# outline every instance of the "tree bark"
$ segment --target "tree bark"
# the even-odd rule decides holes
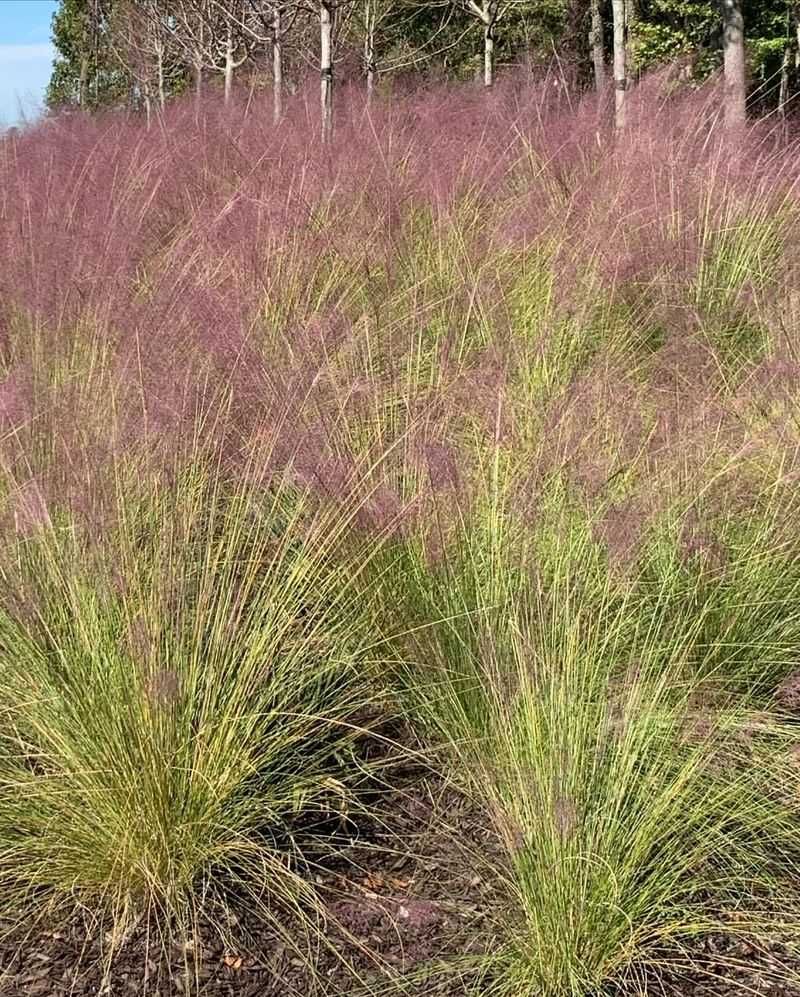
[[[787,44],[784,49],[781,67],[778,101],[778,112],[781,118],[785,118],[788,98],[790,67],[792,59],[792,48],[791,44]]]
[[[81,50],[78,99],[80,108],[85,111],[88,107],[89,97],[89,58],[90,42],[93,41],[91,27],[88,21],[89,14],[85,12],[82,17]]]
[[[81,57],[80,64],[79,87],[79,105],[82,110],[86,110],[88,103],[88,80],[89,62],[88,55],[85,51]]]
[[[283,116],[283,73],[282,50],[282,16],[280,7],[276,5],[273,12],[272,37],[272,71],[273,93],[273,123],[278,124]]]
[[[202,48],[204,31],[203,30],[203,23],[201,19],[198,30],[198,37],[193,52],[194,62],[195,112],[199,111],[202,99],[203,85],[203,59]]]
[[[365,0],[365,11],[364,60],[366,78],[367,98],[369,102],[374,94],[376,72],[375,61],[375,41],[376,13],[373,0]]]
[[[726,127],[739,128],[746,122],[746,70],[744,40],[744,25],[741,7],[741,0],[722,0],[724,80],[724,114]]]
[[[162,44],[157,45],[157,85],[159,108],[162,114],[165,108],[166,100],[164,68],[164,48]]]
[[[203,68],[202,63],[199,59],[194,66],[194,93],[196,106],[199,106],[202,100],[203,80]]]
[[[793,12],[794,14],[796,35],[795,56],[795,68],[800,68],[800,6],[795,5]]]
[[[617,129],[622,129],[625,124],[626,106],[626,94],[628,86],[627,70],[626,21],[626,5],[625,0],[612,0],[613,28],[613,64],[615,99],[615,125]]]
[[[630,91],[634,84],[634,68],[635,62],[633,49],[634,27],[637,16],[637,11],[636,0],[625,0],[624,9],[624,31],[626,62],[626,91]]]
[[[599,0],[591,0],[591,26],[589,36],[589,43],[593,64],[595,88],[599,93],[605,89],[606,71],[604,47],[604,32]]]
[[[332,49],[333,17],[333,0],[320,0],[320,64],[321,86],[321,136],[323,144],[329,142],[332,136],[333,126],[333,72]]]
[[[224,100],[225,104],[229,103],[231,97],[233,84],[235,64],[234,57],[234,47],[232,31],[229,24],[226,40],[225,48],[224,83]]]
[[[484,22],[484,64],[483,83],[486,88],[492,88],[494,81],[494,41],[493,26],[491,22],[488,23]],[[485,9],[488,6],[484,4]]]
[[[151,126],[152,111],[151,104],[152,104],[151,100],[149,83],[145,83],[142,89],[145,108],[146,124],[146,128],[149,132]]]

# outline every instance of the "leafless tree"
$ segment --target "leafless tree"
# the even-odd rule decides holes
[[[296,17],[304,8],[303,4],[292,0],[248,0],[239,10],[229,10],[229,14],[235,19],[237,28],[248,41],[250,48],[261,47],[270,50],[273,99],[273,122],[278,123],[283,117],[284,71],[283,54],[284,41],[291,29]],[[226,0],[210,0],[214,5],[227,10]]]
[[[493,86],[494,80],[494,62],[495,30],[498,23],[506,11],[512,4],[513,0],[455,0],[458,7],[480,22],[483,29],[483,82],[485,87],[489,88]]]
[[[272,60],[271,58],[273,97],[273,121],[276,125],[283,118],[283,100],[284,82],[283,59],[283,45],[284,37],[289,29],[286,19],[286,5],[280,2],[276,2],[268,5],[271,9],[272,21],[271,44]]]
[[[332,139],[334,120],[334,70],[336,49],[355,7],[355,0],[319,0],[316,9],[319,26],[319,48],[318,52],[320,77],[321,123],[321,139],[324,145]]]
[[[368,99],[372,97],[374,90],[377,73],[376,58],[376,37],[380,12],[386,10],[388,6],[380,4],[380,0],[364,0],[363,16],[364,22],[364,40],[363,57]]]
[[[204,68],[223,75],[225,103],[229,102],[233,87],[235,72],[250,58],[253,46],[253,37],[243,30],[242,26],[250,12],[249,0],[175,0],[174,31],[176,37],[193,64],[198,92]]]
[[[203,74],[206,67],[206,27],[210,14],[210,0],[175,0],[173,20],[175,37],[192,67],[196,105],[201,101],[203,88]]]
[[[436,0],[424,4],[427,9],[438,8],[441,14],[438,24],[425,40],[413,47],[405,45],[388,53],[381,53],[379,43],[382,32],[391,20],[399,38],[404,38],[403,18],[413,18],[419,9],[422,0],[361,0],[355,11],[355,20],[357,27],[362,33],[363,63],[368,99],[372,96],[379,76],[399,71],[423,62],[458,45],[470,29],[466,28],[459,38],[442,41],[445,32],[452,20],[455,8],[451,0]]]
[[[320,0],[319,14],[320,26],[320,62],[321,98],[322,142],[326,143],[331,140],[333,127],[333,86],[334,82],[333,67],[333,35],[336,12],[335,0]]]
[[[787,10],[787,36],[782,59],[778,103],[778,114],[785,119],[786,110],[789,100],[789,91],[790,75],[793,67],[796,71],[800,66],[800,3],[796,2],[790,4]]]
[[[320,75],[321,128],[321,138],[324,144],[332,138],[334,115],[334,73],[337,49],[344,38],[358,0],[283,0],[282,7],[283,18],[289,11],[292,23],[299,21],[305,27],[316,24],[316,41],[312,43],[306,32],[298,29],[294,31],[295,39],[293,49],[308,65],[317,64]],[[289,28],[283,27],[284,38]],[[249,0],[258,4],[262,0]]]
[[[170,22],[170,10],[165,0],[128,0],[114,4],[110,19],[109,44],[113,54],[130,78],[145,110],[148,127],[150,126],[154,105],[163,113],[166,102],[168,84],[177,69],[177,62],[170,57],[174,55],[173,32]]]

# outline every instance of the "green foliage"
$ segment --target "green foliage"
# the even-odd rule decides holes
[[[81,101],[81,85],[86,108],[92,110],[117,103],[127,97],[128,83],[111,53],[108,41],[110,3],[98,3],[91,0],[62,0],[52,19],[52,41],[57,53],[46,95],[46,105],[52,110],[79,105]]]
[[[638,7],[631,35],[631,47],[635,69],[642,71],[678,58],[687,60],[693,79],[702,80],[721,66],[722,50],[720,15],[717,5],[689,0],[642,0]],[[756,100],[761,103],[777,86],[776,76],[784,50],[789,41],[789,29],[786,3],[781,0],[761,0],[745,10],[745,30],[752,86]]]
[[[680,56],[691,56],[695,70],[703,74],[718,64],[721,57],[720,44],[720,15],[714,4],[698,2],[691,0],[651,0],[640,5],[633,29],[632,47],[635,67],[641,70],[667,62]]]

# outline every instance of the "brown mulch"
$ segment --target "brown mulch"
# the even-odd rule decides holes
[[[8,934],[0,941],[0,997],[232,997],[477,997],[478,991],[456,971],[459,961],[492,946],[491,913],[494,901],[491,867],[502,858],[493,854],[480,813],[454,791],[431,780],[417,779],[385,800],[382,819],[364,823],[335,860],[314,872],[315,884],[330,913],[326,933],[327,944],[307,958],[286,944],[271,927],[245,915],[235,915],[230,933],[240,941],[224,945],[216,932],[199,930],[206,943],[195,940],[166,954],[149,942],[142,927],[132,934],[116,957],[110,975],[104,974],[102,931],[93,932],[79,920],[55,930],[42,927],[23,936]],[[765,952],[726,939],[710,938],[698,944],[696,973],[663,974],[629,989],[630,994],[652,993],[672,997],[724,997],[745,992],[762,997],[800,997],[800,988],[775,983],[774,970],[783,966],[800,969],[784,950]]]
[[[315,884],[330,914],[326,933],[328,945],[307,958],[290,947],[268,926],[238,914],[230,933],[243,941],[227,947],[217,940],[172,947],[168,955],[148,940],[143,927],[134,932],[116,956],[110,975],[104,973],[102,931],[91,932],[80,920],[56,930],[43,927],[25,935],[11,934],[0,940],[0,997],[133,997],[185,997],[188,993],[211,997],[329,997],[362,993],[391,993],[411,997],[460,997],[467,992],[453,970],[413,981],[420,968],[478,952],[489,884],[481,874],[464,875],[465,865],[485,835],[475,810],[454,792],[423,780],[385,800],[382,819],[361,827],[336,860],[314,873]],[[442,828],[444,824],[458,828],[458,838]],[[208,939],[218,939],[218,933],[208,931]]]

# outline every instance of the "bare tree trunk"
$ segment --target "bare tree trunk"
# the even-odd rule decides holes
[[[633,39],[634,35],[633,30],[637,15],[636,0],[625,0],[624,9],[624,27],[626,62],[626,91],[631,90],[634,84],[634,74],[635,62],[633,48]]]
[[[598,92],[604,91],[606,79],[606,70],[604,48],[604,32],[599,0],[591,0],[591,27],[589,35],[589,43],[593,61],[595,88]]]
[[[365,25],[364,48],[364,61],[366,76],[367,98],[369,102],[374,94],[376,70],[375,65],[375,43],[376,13],[373,0],[365,0]]]
[[[493,25],[490,23],[484,23],[484,64],[483,83],[486,88],[492,88],[494,81],[494,44]]]
[[[164,48],[162,43],[157,46],[157,79],[158,99],[160,111],[163,113],[165,108],[166,100],[164,70]]]
[[[272,71],[273,93],[273,123],[277,124],[283,119],[283,73],[282,50],[282,14],[280,6],[276,5],[273,12],[272,35]]]
[[[202,49],[204,33],[202,18],[198,27],[198,35],[196,47],[193,52],[194,56],[194,73],[195,95],[195,112],[199,111],[202,99],[203,85],[203,58]]]
[[[145,83],[142,89],[142,93],[145,107],[146,125],[147,130],[149,131],[151,127],[152,106],[149,83]]]
[[[224,100],[225,104],[229,103],[232,91],[234,72],[234,63],[233,40],[231,29],[229,25],[226,41],[225,49],[224,84]]]
[[[612,0],[613,28],[613,63],[615,98],[615,125],[618,130],[625,126],[625,113],[626,93],[628,84],[627,73],[626,24],[625,18],[626,12],[626,5],[625,0]]]
[[[800,7],[795,3],[793,10],[793,14],[795,22],[796,35],[795,56],[795,68],[800,68]]]
[[[82,18],[81,49],[78,98],[80,108],[85,111],[88,107],[89,93],[89,64],[90,44],[93,40],[92,36],[93,34],[87,19],[89,15],[85,13]]]
[[[786,107],[788,99],[790,66],[792,59],[792,44],[787,44],[784,49],[781,67],[778,101],[778,112],[781,118],[785,119],[786,113]]]
[[[796,1],[790,4],[787,13],[787,41],[784,51],[781,69],[780,85],[778,103],[778,113],[785,120],[786,114],[786,107],[789,101],[789,87],[792,66],[796,71],[800,66],[800,4]]]
[[[81,57],[80,64],[79,87],[79,105],[81,109],[85,110],[88,103],[88,80],[89,62],[88,55],[85,51]]]
[[[333,73],[332,50],[333,16],[332,0],[320,0],[320,64],[321,86],[321,137],[323,143],[327,143],[332,137],[333,121]]]
[[[725,125],[730,128],[740,128],[746,121],[746,70],[744,40],[744,25],[741,7],[741,0],[722,0],[723,31],[724,83],[725,90],[724,105]]]

